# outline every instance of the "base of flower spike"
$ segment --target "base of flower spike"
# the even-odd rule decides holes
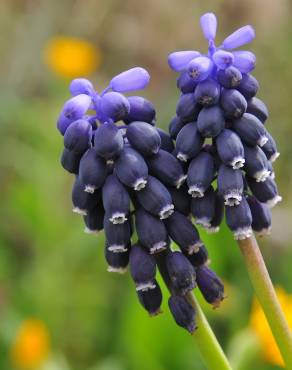
[[[109,265],[107,269],[108,272],[112,272],[121,274],[125,274],[127,270],[127,268],[120,268],[114,267]]]
[[[219,232],[220,228],[221,227],[218,226],[214,227],[208,227],[206,230],[208,234],[211,234]]]
[[[150,254],[156,254],[166,249],[167,249],[167,243],[165,241],[161,241],[159,242],[154,244],[150,249]]]
[[[269,200],[265,203],[269,208],[273,208],[276,204],[282,201],[282,197],[278,195],[275,196],[275,197],[270,200]]]
[[[269,140],[267,136],[263,136],[258,140],[257,144],[261,147],[265,145],[268,141]]]
[[[256,180],[256,182],[264,182],[270,175],[270,171],[265,169],[264,170],[256,172],[254,175],[254,177]]]
[[[159,213],[159,218],[162,220],[168,218],[172,213],[173,215],[174,209],[174,205],[172,204],[168,204],[170,205],[166,205]]]
[[[120,213],[116,212],[118,213],[114,213],[110,219],[109,217],[110,222],[112,222],[114,224],[122,224],[126,221],[128,220],[125,213]]]
[[[235,240],[243,240],[248,238],[252,236],[252,231],[251,227],[243,227],[245,228],[240,228],[236,230],[233,231]]]
[[[184,175],[180,177],[176,183],[176,185],[175,183],[177,189],[178,189],[182,186],[185,181],[187,177],[187,175]]]
[[[204,192],[203,188],[199,187],[195,185],[194,185],[190,187],[189,188],[188,193],[194,198],[202,198],[204,196]]]
[[[202,217],[204,218],[199,218],[195,219],[195,224],[199,225],[206,229],[210,228],[211,224],[211,219],[206,217]]]
[[[136,285],[136,289],[137,293],[139,291],[147,291],[151,289],[155,289],[156,285],[154,282],[151,281],[149,282]]]
[[[84,230],[85,233],[90,234],[98,234],[99,232],[99,230],[94,230],[90,229],[87,227],[85,227]]]
[[[231,191],[224,195],[224,204],[228,206],[234,206],[239,205],[242,199],[242,195],[237,191],[239,190],[231,190]]]
[[[275,153],[271,156],[269,160],[271,161],[269,162],[273,162],[280,156],[280,152],[277,152]]]
[[[93,194],[96,189],[96,187],[92,185],[86,185],[84,189],[84,191],[88,193]]]
[[[177,152],[177,157],[180,161],[185,162],[187,162],[188,158],[189,157],[185,154],[180,152],[178,154]]]
[[[88,215],[87,214],[87,210],[78,208],[79,207],[75,207],[72,209],[73,213],[74,213],[84,216]]]
[[[256,231],[256,234],[260,237],[262,237],[270,234],[271,232],[271,227],[267,227],[269,228],[265,228],[259,231]]]
[[[200,247],[204,245],[203,244],[201,241],[199,241],[194,244],[188,247],[188,254],[191,255],[196,253],[199,252]]]
[[[135,191],[139,191],[143,189],[143,187],[144,189],[147,183],[147,180],[143,179],[137,179],[136,182],[135,182],[133,187]]]
[[[245,162],[245,159],[242,157],[235,157],[231,162],[230,164],[233,169],[239,169],[243,167]]]
[[[123,245],[112,245],[108,247],[108,250],[114,253],[119,253],[126,252],[128,250],[127,246]]]

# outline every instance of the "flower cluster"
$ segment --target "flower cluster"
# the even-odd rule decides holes
[[[267,107],[256,95],[259,88],[258,80],[250,73],[255,67],[256,59],[254,54],[249,51],[236,50],[253,39],[255,35],[252,26],[244,26],[227,37],[219,47],[215,46],[217,19],[213,13],[206,13],[201,18],[201,26],[203,33],[209,44],[208,54],[204,55],[196,51],[182,51],[171,53],[168,58],[169,66],[180,74],[177,80],[177,86],[181,92],[176,109],[176,115],[169,124],[169,131],[172,138],[176,140],[175,155],[184,165],[187,172],[187,191],[191,198],[191,211],[196,223],[211,232],[217,232],[223,217],[223,209],[225,204],[226,223],[234,234],[235,239],[244,239],[250,237],[253,230],[261,234],[269,232],[271,224],[270,208],[281,200],[275,183],[272,163],[279,155],[275,142],[265,126],[268,115]]]
[[[123,273],[129,263],[132,278],[135,284],[138,297],[143,307],[152,315],[159,313],[162,300],[162,293],[156,278],[157,265],[172,293],[169,302],[169,307],[177,323],[192,333],[195,329],[195,311],[185,296],[197,284],[207,301],[216,307],[223,298],[224,289],[220,280],[206,265],[208,254],[200,238],[198,231],[189,218],[191,207],[185,184],[186,176],[183,164],[173,155],[174,145],[170,135],[155,126],[155,110],[151,102],[139,96],[126,97],[122,93],[144,88],[149,83],[149,74],[143,68],[133,68],[114,77],[107,88],[99,95],[95,90],[91,82],[85,79],[75,79],[71,82],[70,91],[73,97],[65,103],[56,125],[64,138],[64,148],[61,159],[62,167],[76,176],[72,192],[73,211],[83,216],[86,227],[85,232],[96,233],[103,229],[105,234],[105,257],[108,264],[108,271]],[[170,247],[171,239],[179,246],[181,251],[173,251]],[[134,240],[134,226],[139,240]]]

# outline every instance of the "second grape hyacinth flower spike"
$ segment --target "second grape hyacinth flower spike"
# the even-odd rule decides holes
[[[158,266],[171,292],[169,308],[176,322],[191,333],[196,329],[195,316],[195,309],[186,298],[188,293],[198,286],[206,300],[216,308],[224,296],[224,288],[219,278],[207,267],[208,253],[200,238],[199,233],[189,217],[195,206],[191,205],[185,182],[187,174],[183,165],[173,154],[174,144],[170,134],[156,127],[156,113],[153,104],[145,98],[138,96],[126,96],[122,93],[144,88],[149,82],[149,74],[145,69],[136,67],[114,77],[107,88],[99,95],[91,82],[83,78],[74,79],[70,85],[71,98],[65,103],[58,119],[57,126],[64,139],[64,148],[61,159],[63,168],[76,176],[72,191],[73,212],[83,216],[86,232],[94,234],[104,229],[105,237],[105,258],[108,264],[108,271],[120,273],[124,273],[129,263],[131,276],[135,285],[138,298],[142,306],[153,316],[161,312],[162,292],[156,278],[157,265]],[[207,221],[211,223],[218,218],[217,208]],[[180,249],[175,251],[171,248],[171,241],[175,242]],[[198,144],[200,150],[202,143],[200,138]],[[197,285],[196,275],[200,279]],[[193,153],[191,147],[189,155]],[[135,239],[134,228],[137,234]]]
[[[275,142],[265,125],[268,115],[267,107],[256,95],[259,89],[259,83],[251,73],[255,67],[256,57],[252,52],[244,50],[233,50],[241,47],[253,40],[256,34],[251,26],[245,26],[237,30],[227,37],[218,48],[215,44],[217,20],[213,13],[206,13],[201,18],[200,24],[204,35],[208,42],[208,54],[203,54],[198,51],[180,51],[171,53],[168,58],[169,67],[180,74],[177,80],[177,86],[181,92],[177,105],[176,112],[169,125],[169,133],[176,142],[175,155],[187,169],[187,183],[188,189],[184,188],[191,196],[191,209],[195,222],[210,232],[218,231],[222,217],[222,207],[218,207],[218,202],[224,203],[227,223],[234,235],[235,239],[242,240],[250,237],[253,230],[261,235],[269,232],[271,227],[271,218],[270,209],[281,200],[276,186],[272,164],[279,155]],[[217,220],[216,228],[211,225],[213,217]]]

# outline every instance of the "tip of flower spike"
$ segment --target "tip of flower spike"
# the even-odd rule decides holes
[[[84,191],[88,193],[93,194],[96,188],[95,186],[91,185],[87,185],[84,187]]]
[[[176,188],[178,189],[182,186],[185,181],[187,177],[187,175],[185,175],[181,176],[177,181],[176,184]]]
[[[149,281],[149,282],[138,284],[136,286],[136,290],[137,292],[140,291],[144,292],[152,289],[155,289],[156,285],[153,281]]]
[[[75,207],[72,209],[73,213],[74,213],[84,216],[88,215],[87,214],[87,210],[83,209],[80,209],[79,207]]]
[[[112,78],[110,82],[110,87],[113,91],[118,92],[128,92],[143,89],[149,84],[150,78],[148,71],[143,68],[139,67],[135,67],[123,72]]]
[[[98,234],[99,232],[99,230],[94,230],[87,227],[85,227],[84,230],[85,233],[88,234]]]
[[[210,13],[206,13],[201,16],[200,21],[201,28],[205,37],[208,41],[213,40],[215,39],[217,28],[217,19],[214,13],[208,12]]]
[[[271,161],[269,162],[273,162],[280,156],[280,152],[277,152],[275,153],[271,156],[269,160]]]
[[[230,35],[223,41],[222,45],[224,49],[228,50],[235,49],[244,45],[252,41],[255,37],[255,32],[252,26],[248,25],[242,27],[238,29]]]
[[[127,270],[127,268],[119,268],[112,266],[109,265],[107,269],[108,272],[112,272],[121,274],[125,274]]]
[[[113,223],[114,224],[122,224],[126,221],[128,220],[125,213],[120,213],[116,212],[118,213],[114,213],[110,219],[109,217],[109,221]]]
[[[269,208],[272,208],[277,204],[282,201],[282,197],[278,195],[275,196],[275,197],[269,200],[265,203]]]
[[[167,218],[171,215],[173,214],[174,210],[174,206],[173,204],[169,204],[164,207],[163,208],[159,213],[159,218],[162,220]]]
[[[112,245],[108,246],[108,250],[114,253],[122,253],[127,251],[128,250],[127,246],[120,244],[122,245],[113,244],[115,245]]]
[[[150,248],[150,254],[155,254],[159,253],[164,250],[167,249],[167,243],[165,241],[161,241],[156,243]]]
[[[262,169],[264,170],[259,171],[254,174],[254,178],[256,179],[256,182],[264,182],[270,175],[270,171],[266,169]]]
[[[239,229],[233,231],[235,240],[243,240],[251,237],[252,235],[252,231],[251,227],[245,227],[241,228],[237,228]]]

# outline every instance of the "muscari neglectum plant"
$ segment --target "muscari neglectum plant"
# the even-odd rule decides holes
[[[174,116],[169,125],[169,134],[155,126],[156,111],[151,101],[139,96],[126,96],[122,94],[147,87],[150,77],[145,69],[137,67],[116,75],[100,95],[89,80],[82,78],[74,79],[69,86],[73,97],[65,103],[56,124],[64,139],[64,148],[61,159],[63,168],[75,176],[72,192],[73,211],[83,216],[86,232],[95,233],[105,230],[105,255],[109,271],[123,273],[129,265],[140,303],[153,316],[160,312],[162,293],[156,278],[158,268],[170,292],[168,303],[171,314],[178,325],[193,333],[208,369],[231,369],[229,364],[192,292],[195,287],[199,288],[207,302],[217,308],[224,297],[224,285],[208,265],[208,253],[194,224],[200,225],[209,232],[218,232],[225,212],[226,222],[238,243],[245,259],[254,288],[288,368],[292,370],[292,343],[291,334],[277,298],[252,230],[260,234],[269,232],[271,225],[270,208],[282,199],[278,194],[272,163],[279,154],[274,140],[265,127],[268,111],[264,103],[256,96],[259,86],[257,81],[250,73],[255,67],[256,59],[254,54],[248,51],[235,50],[253,40],[255,33],[251,26],[242,27],[227,37],[218,48],[215,44],[217,21],[214,14],[208,13],[201,16],[201,26],[209,47],[207,55],[196,51],[182,51],[171,53],[168,58],[169,67],[180,74],[177,80],[177,86],[181,92]],[[173,241],[180,249],[174,249]]]

